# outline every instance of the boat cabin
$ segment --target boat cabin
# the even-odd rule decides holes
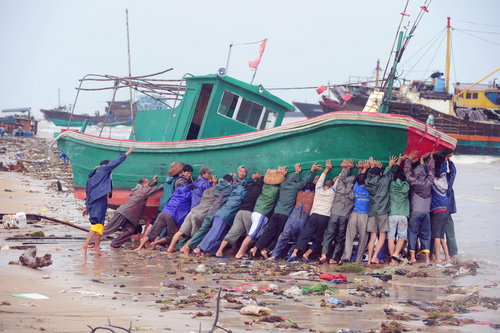
[[[497,110],[500,109],[500,89],[495,83],[491,84],[478,84],[472,87],[471,86],[473,84],[465,83],[458,83],[454,85],[455,91],[455,95],[467,89],[466,91],[459,96],[455,98],[455,102],[457,106],[476,108],[480,108]],[[472,88],[466,89],[470,86]]]
[[[184,96],[178,106],[172,109],[150,110],[141,110],[137,112],[134,124],[135,138],[133,131],[130,136],[130,140],[147,141],[177,141],[209,138],[226,136],[256,131],[281,126],[286,111],[294,111],[294,107],[265,90],[262,86],[255,86],[230,77],[212,74],[203,76],[193,76],[186,78],[186,84]]]

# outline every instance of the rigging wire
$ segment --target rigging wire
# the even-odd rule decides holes
[[[435,58],[437,54],[440,49],[440,45],[441,46],[445,36],[444,34],[443,36],[439,43],[438,42],[438,47],[437,47],[435,52],[429,63],[428,67],[426,69],[428,74],[430,67],[434,61]],[[423,81],[426,77],[425,74],[422,78]]]
[[[490,26],[496,27],[500,27],[500,25],[494,24],[481,23],[469,21],[457,19],[454,19],[454,21],[466,23],[475,25]]]
[[[457,30],[469,32],[483,33],[488,34],[495,34],[500,35],[500,32],[483,31],[479,30],[462,29],[457,29]]]
[[[446,34],[445,33],[444,34],[445,30],[442,30],[441,33],[442,34],[438,36],[438,38],[440,37],[441,38],[438,43],[438,39],[436,37],[435,43],[430,45],[429,46],[425,53],[420,56],[420,57],[415,63],[408,71],[409,73],[412,72],[413,72],[413,70],[427,54],[431,49],[437,45],[438,50]],[[428,67],[427,69],[423,72],[428,72]]]
[[[386,76],[387,70],[389,66],[392,55],[398,36],[400,28],[405,17],[405,16],[401,14],[401,18],[400,22],[396,31],[395,38],[394,38],[392,47],[383,73],[382,78],[383,80]],[[408,6],[409,2],[409,0],[407,0],[403,11],[402,13],[406,13],[406,10]],[[384,85],[385,87],[385,82]]]
[[[418,54],[427,46],[430,44],[431,44],[424,53],[417,61],[417,64],[421,59],[429,50],[438,39],[446,30],[446,28],[442,28],[442,30],[441,30],[435,35],[425,44],[416,52],[411,56],[403,63],[400,65],[403,67],[406,65]],[[412,68],[415,67],[414,65]]]
[[[461,33],[477,39],[485,41],[496,45],[500,46],[500,43],[494,42],[490,40],[480,37],[474,35],[463,31],[464,30],[456,30]]]
[[[457,82],[456,67],[456,65],[454,57],[453,40],[452,36],[450,36],[450,46],[451,60],[453,69],[454,77],[454,81]],[[453,30],[452,29],[451,34],[453,34]]]

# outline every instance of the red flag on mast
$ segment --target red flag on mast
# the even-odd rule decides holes
[[[255,69],[256,71],[258,67],[265,49],[267,41],[267,38],[259,42],[259,55],[255,60],[251,61],[249,61],[249,67]]]

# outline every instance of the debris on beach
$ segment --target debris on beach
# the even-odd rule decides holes
[[[397,322],[398,321],[393,321],[389,322],[382,322],[381,325],[381,333],[398,333],[411,331],[411,329],[402,324]]]
[[[244,315],[263,316],[268,316],[270,315],[272,311],[270,308],[253,305],[249,305],[244,307],[239,310],[240,314]]]
[[[34,249],[30,249],[26,251],[19,257],[19,261],[23,266],[27,266],[31,268],[35,269],[51,265],[53,263],[50,254],[45,254],[44,256],[40,257],[36,257],[37,250],[35,247]]]
[[[3,215],[2,220],[3,225],[4,229],[23,229],[27,227],[28,226],[27,221],[27,217],[25,213],[21,212],[10,215]]]

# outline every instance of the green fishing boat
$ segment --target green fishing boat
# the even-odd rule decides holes
[[[422,152],[456,147],[455,139],[410,117],[389,114],[354,112],[337,112],[281,126],[285,113],[294,111],[294,107],[266,90],[261,86],[252,85],[227,76],[208,75],[187,77],[184,97],[178,106],[171,109],[138,111],[128,140],[118,140],[94,136],[73,130],[64,131],[56,136],[57,147],[69,157],[73,168],[76,198],[85,198],[85,186],[89,172],[102,160],[115,158],[130,147],[136,148],[126,161],[113,172],[114,193],[109,202],[111,207],[115,207],[126,201],[130,191],[141,177],[159,176],[160,182],[164,180],[170,165],[174,161],[188,163],[194,167],[196,173],[199,166],[208,165],[220,177],[227,173],[235,172],[239,165],[246,165],[250,173],[264,171],[284,164],[291,171],[295,163],[301,163],[305,170],[315,162],[322,163],[329,158],[337,167],[343,159],[364,160],[371,156],[378,160],[387,161],[389,156],[416,150]],[[148,200],[148,211],[152,212],[159,202],[160,193]],[[332,177],[340,171],[335,168],[331,173]]]

